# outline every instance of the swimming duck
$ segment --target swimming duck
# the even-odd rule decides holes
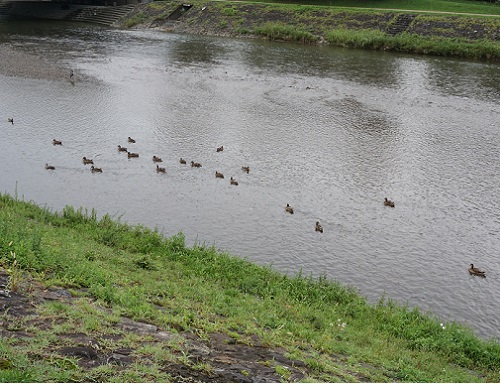
[[[191,162],[191,167],[201,167],[203,166],[199,163],[192,161]]]
[[[323,228],[319,222],[319,221],[316,222],[315,231],[317,231],[321,233],[323,233]]]
[[[230,184],[233,185],[237,186],[238,184],[238,183],[232,176],[230,179]]]
[[[215,176],[216,178],[220,178],[224,179],[224,175],[220,172],[216,171],[215,174]]]
[[[62,145],[62,141],[56,140],[57,139],[53,139],[52,144],[55,145]]]
[[[222,146],[219,147],[215,150],[218,152],[222,152],[224,149],[224,147]]]
[[[136,140],[132,139],[129,135],[128,140],[128,142],[131,143],[136,143]]]
[[[8,122],[11,122],[9,123],[14,124],[14,119],[12,118],[8,118]]]
[[[91,168],[91,172],[94,173],[102,173],[102,168],[100,168],[94,167],[92,164]]]
[[[181,164],[186,164],[186,160],[182,158],[181,157],[179,161],[180,163]]]
[[[471,263],[469,268],[468,270],[471,275],[473,275],[482,277],[486,277],[485,271],[482,271],[476,267]]]
[[[94,164],[92,159],[88,159],[85,157],[83,157],[83,164],[85,165],[90,164]]]
[[[294,211],[292,207],[287,203],[286,208],[285,206],[285,211],[291,214],[294,214]]]
[[[120,145],[118,145],[118,151],[121,152],[126,152],[128,151],[127,148],[123,147]]]
[[[394,207],[395,207],[395,205],[393,201],[389,200],[386,198],[385,197],[384,204],[385,206]]]
[[[162,162],[162,159],[156,156],[153,156],[152,160],[154,161],[152,162]]]
[[[241,166],[242,170],[248,174],[250,170],[249,166],[242,166],[242,168]]]
[[[55,167],[47,164],[47,162],[45,165],[45,169],[48,170],[55,170]]]
[[[156,168],[156,172],[159,173],[165,173],[166,171],[164,167],[159,167],[157,164]]]
[[[128,158],[137,158],[140,156],[138,155],[140,154],[136,153],[127,152]]]

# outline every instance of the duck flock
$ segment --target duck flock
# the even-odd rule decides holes
[[[90,171],[93,173],[103,173],[103,169],[99,167],[95,167],[93,159],[83,157],[81,162],[85,165],[90,165]],[[156,172],[160,174],[166,173],[166,169],[157,164],[163,162],[162,158],[155,155],[153,155],[152,160],[156,167]],[[482,277],[486,277],[486,273],[476,267],[471,263],[468,272],[469,271],[470,275]],[[128,158],[139,158],[139,153],[129,151],[128,148],[118,145],[117,148],[118,152],[122,152],[126,153]],[[383,202],[384,206],[394,208],[396,204],[392,201],[385,197]],[[323,227],[319,221],[316,221],[315,226],[315,232],[323,233]],[[286,213],[294,214],[294,208],[287,203],[284,209]],[[190,166],[194,168],[201,168],[202,164],[194,161],[190,161]],[[51,143],[55,146],[62,146],[62,140],[53,139]],[[230,178],[230,185],[237,186],[239,185],[238,181],[232,176]],[[215,178],[224,179],[223,173],[215,170]],[[45,170],[56,170],[55,166],[45,163]],[[250,173],[250,166],[242,166],[241,168],[244,173]],[[135,144],[136,140],[129,136],[127,140],[129,144]],[[189,163],[184,159],[180,157],[179,162],[182,165],[186,165]],[[224,146],[216,147],[216,152],[224,152]],[[14,124],[14,118],[7,118],[8,123]]]
[[[103,173],[103,169],[94,165],[94,160],[83,156],[82,161],[83,165],[90,165],[90,171],[93,173]],[[129,148],[119,145],[118,144],[117,149],[119,153],[126,153],[128,159],[139,158],[139,153],[130,151]],[[166,173],[166,169],[158,164],[163,162],[162,158],[156,155],[152,155],[152,162],[155,164],[157,173]],[[315,231],[323,234],[323,227],[318,220],[315,224]],[[294,208],[287,203],[284,208],[286,213],[294,214]],[[201,168],[202,166],[201,162],[190,161],[190,166],[193,168]],[[240,184],[238,182],[232,175],[229,181],[230,185],[237,186]],[[61,140],[53,139],[51,143],[55,146],[62,146],[63,144]],[[224,174],[216,170],[215,173],[215,177],[219,179],[225,179]],[[129,136],[127,139],[128,146],[135,144],[136,140]],[[241,170],[247,174],[250,174],[250,166],[242,166]],[[54,165],[45,164],[45,169],[52,171],[56,169]],[[188,165],[188,161],[181,157],[178,162],[182,165]],[[216,152],[224,152],[224,146],[216,147]],[[13,117],[7,120],[13,124]],[[393,202],[391,206],[394,206]]]

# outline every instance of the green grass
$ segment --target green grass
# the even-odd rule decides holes
[[[212,332],[224,332],[244,343],[251,344],[250,335],[257,335],[263,345],[285,348],[288,356],[305,362],[308,372],[307,381],[357,381],[361,376],[369,381],[500,382],[500,344],[476,338],[471,330],[454,323],[442,324],[431,315],[383,299],[376,305],[370,305],[353,290],[325,278],[314,279],[307,276],[285,276],[268,267],[259,266],[210,247],[186,247],[182,233],[170,238],[163,237],[158,231],[141,226],[130,226],[106,215],[99,219],[96,212],[67,207],[61,212],[53,212],[5,195],[0,195],[0,264],[11,271],[28,272],[46,285],[59,285],[79,292],[80,287],[87,290],[72,304],[47,302],[39,308],[37,318],[53,321],[53,328],[39,331],[30,319],[7,318],[8,328],[33,332],[37,336],[29,339],[1,339],[0,360],[8,357],[7,369],[0,369],[0,381],[123,381],[128,382],[173,380],[160,367],[166,361],[189,365],[193,369],[208,372],[212,368],[205,364],[195,364],[186,358],[182,336],[158,348],[145,345],[140,336],[102,342],[105,348],[136,346],[137,363],[118,372],[103,366],[87,372],[79,368],[74,360],[58,355],[54,346],[64,346],[60,332],[84,332],[90,335],[119,333],[114,327],[121,315],[148,322],[173,332],[188,330],[204,339],[209,339]],[[285,382],[290,376],[288,370],[275,367]]]
[[[294,42],[307,43],[316,43],[318,40],[318,38],[310,32],[298,27],[277,23],[272,23],[270,22],[256,28],[255,27],[254,33],[259,36],[263,36],[272,40],[278,40]]]
[[[412,10],[434,12],[470,13],[477,14],[483,14],[500,15],[500,5],[492,3],[473,0],[379,0],[288,0],[256,0],[253,2],[292,4],[313,5],[333,7],[350,8],[381,9]]]
[[[141,12],[142,13],[138,13],[133,16],[129,18],[124,22],[124,26],[128,28],[130,28],[134,26],[145,22],[148,18],[145,14]]]
[[[223,8],[221,11],[221,13],[227,16],[234,16],[238,15],[239,11],[236,9],[232,7],[226,7],[228,8]]]
[[[465,39],[453,39],[438,37],[426,37],[404,33],[393,37],[379,31],[363,31],[341,30],[334,30],[326,34],[326,39],[331,45],[355,48],[371,49],[421,54],[428,54],[438,56],[458,56],[482,60],[500,59],[500,45],[494,42],[486,40],[480,40],[473,43]]]

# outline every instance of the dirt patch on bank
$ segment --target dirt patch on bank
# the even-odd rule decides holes
[[[149,366],[152,362],[152,357],[139,353],[137,347],[130,347],[130,339],[140,340],[138,344],[142,350],[152,345],[167,350],[176,345],[176,349],[171,351],[173,356],[180,353],[187,358],[187,364],[182,364],[175,360],[163,361],[161,369],[175,382],[279,382],[284,380],[275,367],[280,366],[287,374],[286,381],[299,381],[307,376],[307,368],[303,362],[286,358],[284,349],[270,348],[262,344],[257,336],[252,336],[243,343],[224,333],[211,333],[208,341],[203,340],[191,332],[177,332],[160,328],[155,325],[136,321],[123,317],[114,325],[114,329],[103,334],[98,332],[61,332],[61,320],[39,312],[44,303],[53,302],[69,305],[79,299],[63,288],[56,287],[46,288],[40,283],[26,276],[16,292],[9,291],[9,274],[0,267],[0,295],[1,325],[0,336],[5,339],[13,338],[20,342],[36,337],[37,331],[52,332],[57,338],[47,343],[43,350],[34,351],[29,355],[32,362],[47,360],[65,362],[64,358],[74,358],[81,369],[89,372],[93,369],[105,365],[111,365],[117,370],[123,370],[134,365]],[[99,306],[98,311],[106,310]]]

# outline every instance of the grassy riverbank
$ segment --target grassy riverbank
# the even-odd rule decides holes
[[[323,43],[335,46],[447,56],[496,61],[500,60],[500,6],[471,0],[430,2],[426,0],[394,2],[389,0],[378,2],[343,1],[311,2],[304,4],[280,2],[211,1],[194,0],[191,7],[176,22],[169,22],[168,18],[179,5],[176,1],[165,0],[139,5],[130,16],[120,22],[121,27],[148,28],[152,27],[175,32],[221,36],[248,37],[313,44]],[[409,14],[415,16],[407,26],[398,33],[394,32],[403,17]],[[448,14],[439,12],[462,12],[462,14]]]
[[[369,9],[385,9],[408,10],[427,12],[427,13],[440,12],[459,13],[500,15],[500,8],[497,3],[473,0],[252,0],[256,2],[290,4],[313,5],[331,7],[360,8]],[[234,0],[237,1],[246,1],[244,0]]]
[[[60,382],[77,381],[123,382],[184,381],[297,381],[365,381],[500,382],[500,344],[476,338],[471,331],[453,323],[442,324],[435,318],[385,300],[371,306],[355,292],[334,282],[300,276],[288,277],[211,248],[185,246],[182,234],[167,239],[155,231],[139,226],[129,226],[106,216],[98,219],[95,212],[88,212],[67,207],[60,214],[1,194],[0,199],[0,264],[9,276],[4,281],[12,296],[0,295],[0,305],[4,305],[2,340],[0,344],[0,381]],[[133,332],[124,326],[124,317],[156,326],[153,333]],[[29,297],[24,312],[8,301]],[[80,354],[68,354],[69,347],[79,348]],[[215,348],[215,340],[224,340]]]

